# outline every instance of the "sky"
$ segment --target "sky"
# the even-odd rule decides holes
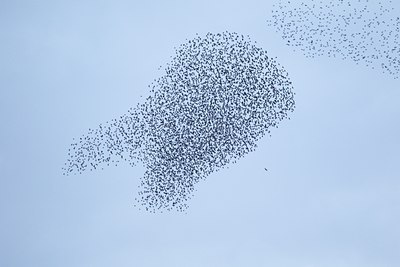
[[[400,104],[400,81],[391,76],[347,60],[328,58],[308,58],[290,48],[275,31],[267,25],[274,1],[73,1],[36,1],[2,0],[0,7],[0,266],[78,266],[112,266],[175,267],[182,266],[375,267],[400,267],[400,172],[397,166],[400,161]],[[174,48],[197,35],[230,31],[247,35],[279,62],[288,72],[296,93],[296,108],[289,120],[283,120],[271,136],[261,140],[257,149],[226,169],[214,173],[200,183],[187,211],[151,214],[134,207],[139,181],[145,170],[141,167],[120,166],[74,176],[62,176],[62,170],[72,138],[80,136],[99,124],[119,116],[141,101],[140,95],[149,95],[148,85],[163,73],[157,67],[166,65],[174,54]],[[400,4],[395,2],[394,7],[400,12]]]

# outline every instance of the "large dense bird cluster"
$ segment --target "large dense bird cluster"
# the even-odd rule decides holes
[[[164,210],[184,210],[188,207],[186,201],[192,197],[197,183],[212,173],[234,162],[257,147],[257,141],[265,135],[291,112],[295,107],[293,88],[286,71],[262,49],[257,47],[249,38],[235,33],[224,32],[217,34],[208,33],[205,37],[198,36],[177,48],[175,55],[165,69],[165,74],[155,80],[151,86],[151,95],[142,103],[117,119],[101,125],[73,143],[69,153],[70,157],[65,167],[65,174],[79,173],[88,169],[95,169],[105,164],[116,164],[123,159],[133,165],[139,161],[147,168],[141,180],[140,190],[137,201],[149,211]]]
[[[307,57],[324,56],[336,57],[344,59],[350,59],[358,63],[362,63],[373,68],[381,68],[383,72],[391,74],[394,78],[398,78],[400,67],[400,18],[395,14],[390,1],[386,1],[386,8],[382,1],[362,0],[346,1],[342,0],[332,1],[321,1],[312,0],[304,2],[280,1],[273,9],[272,19],[268,21],[268,25],[274,27],[288,45],[301,50]]]

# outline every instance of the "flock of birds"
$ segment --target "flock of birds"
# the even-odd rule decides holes
[[[286,71],[262,49],[257,47],[249,38],[236,33],[225,32],[216,34],[209,33],[203,37],[198,36],[177,48],[175,55],[165,69],[165,74],[155,80],[151,86],[151,94],[145,101],[122,116],[93,129],[71,145],[64,171],[66,175],[101,168],[105,165],[116,164],[121,161],[126,161],[133,165],[140,161],[147,169],[141,179],[140,190],[137,199],[140,205],[150,212],[161,210],[187,210],[188,201],[193,195],[197,183],[212,173],[233,163],[257,147],[257,141],[270,132],[271,127],[277,127],[279,122],[288,117],[288,113],[294,111],[295,105],[293,87]]]
[[[347,0],[325,1],[309,0],[311,1],[293,3],[293,1],[281,1],[273,8],[272,19],[268,20],[268,25],[274,27],[288,45],[300,50],[308,57],[323,56],[335,57],[345,59],[351,59],[357,63],[364,64],[372,68],[381,68],[384,73],[388,73],[398,79],[400,68],[400,19],[394,12],[394,8],[388,8],[392,5],[392,1],[386,1],[387,7],[379,0]]]
[[[161,210],[185,210],[195,190],[195,185],[212,173],[228,166],[256,148],[258,140],[270,132],[271,127],[277,127],[279,122],[288,117],[289,112],[293,112],[295,107],[293,87],[286,71],[262,49],[256,46],[248,37],[229,32],[215,34],[209,33],[203,37],[197,36],[177,48],[175,55],[165,69],[165,73],[150,85],[151,95],[144,101],[118,118],[100,125],[72,143],[64,169],[64,175],[80,173],[125,161],[133,166],[139,162],[146,168],[140,184],[140,191],[136,199],[140,205],[150,212]],[[400,19],[392,14],[393,10],[371,0],[339,1],[319,1],[309,0],[296,6],[289,1],[280,1],[273,13],[269,25],[275,27],[289,45],[298,48],[308,57],[323,56],[349,58],[358,63],[364,63],[374,68],[379,66],[397,79],[400,68],[400,44],[399,40]],[[370,8],[373,4],[379,8]]]

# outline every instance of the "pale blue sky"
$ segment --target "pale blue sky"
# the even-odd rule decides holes
[[[0,266],[60,267],[83,266],[141,266],[185,267],[189,266],[360,267],[400,267],[400,172],[398,168],[400,148],[400,81],[378,71],[347,61],[324,58],[308,59],[284,45],[284,41],[265,24],[274,1],[34,1],[2,0],[0,7]],[[160,74],[158,67],[166,64],[177,46],[197,33],[220,32],[226,30],[248,35],[286,68],[293,82],[296,94],[296,108],[291,120],[283,121],[273,134],[259,142],[259,149],[228,169],[219,171],[200,184],[187,213],[148,214],[133,207],[139,179],[145,169],[121,165],[101,171],[66,177],[61,172],[71,140],[92,128],[123,113],[140,101],[139,95],[147,95],[147,85]]]

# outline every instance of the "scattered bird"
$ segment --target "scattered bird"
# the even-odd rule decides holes
[[[379,68],[385,73],[389,73],[397,80],[400,69],[400,18],[396,15],[392,6],[392,1],[386,1],[387,8],[381,0],[328,1],[312,0],[295,4],[281,0],[278,5],[274,6],[272,17],[268,22],[268,26],[274,27],[284,40],[287,45],[301,51],[307,57],[325,56],[346,59],[350,59],[358,64],[364,64],[374,69]]]
[[[65,174],[75,174],[109,165],[114,165],[122,161],[126,161],[133,166],[139,161],[146,169],[139,187],[137,202],[149,212],[168,210],[185,211],[188,207],[187,202],[193,195],[197,183],[212,173],[233,163],[256,148],[258,140],[270,132],[270,127],[278,127],[278,123],[288,117],[288,113],[294,111],[295,105],[293,87],[286,71],[262,49],[258,47],[247,37],[236,33],[224,32],[215,34],[209,33],[203,37],[198,36],[179,46],[176,50],[175,55],[165,69],[165,73],[150,85],[151,94],[144,101],[121,116],[90,130],[77,141],[72,143],[64,169]]]

